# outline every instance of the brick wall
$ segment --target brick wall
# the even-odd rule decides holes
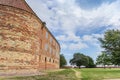
[[[59,67],[59,57],[60,47],[58,43],[49,31],[38,18],[37,16],[24,10],[12,7],[0,5],[0,69],[10,70],[13,69],[18,69],[16,70],[23,69],[58,69]],[[46,45],[45,47],[46,43],[48,46],[47,50],[45,49]],[[46,34],[48,35],[46,39]]]
[[[29,12],[34,13],[30,7],[26,4],[25,0],[0,0],[0,4],[11,6],[21,9],[25,10]]]

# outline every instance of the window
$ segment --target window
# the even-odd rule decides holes
[[[50,43],[52,43],[52,36],[50,39]]]
[[[42,50],[42,40],[40,40],[40,47]]]
[[[41,55],[39,55],[39,63],[41,60]]]
[[[51,58],[50,57],[49,62],[51,62]]]
[[[46,38],[48,38],[48,32],[46,32]]]
[[[56,52],[56,58],[58,54]]]
[[[50,46],[50,53],[52,53],[52,50]]]
[[[47,62],[47,58],[45,56],[45,62]]]
[[[55,41],[53,41],[53,45],[55,46]]]
[[[45,44],[45,49],[47,52],[48,48],[48,44]]]
[[[54,53],[54,48],[52,51],[53,55]]]
[[[53,53],[53,49],[51,47],[51,53]]]

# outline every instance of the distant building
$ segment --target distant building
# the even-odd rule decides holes
[[[24,0],[0,0],[0,70],[9,70],[30,69],[37,69],[41,70],[46,69],[58,69],[59,67],[59,60],[60,46],[58,42],[48,29],[45,24],[45,22],[42,22]]]

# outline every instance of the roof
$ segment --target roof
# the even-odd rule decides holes
[[[0,4],[14,7],[22,9],[27,11],[31,13],[35,13],[33,11],[28,5],[25,1],[26,0],[0,0]]]

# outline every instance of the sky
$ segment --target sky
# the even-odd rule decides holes
[[[68,63],[70,59],[72,59],[74,53],[80,52],[93,58],[95,62],[97,56],[105,49],[103,49],[100,47],[100,43],[98,40],[98,38],[103,38],[104,34],[105,31],[111,29],[120,29],[120,0],[26,0],[29,5],[35,12],[42,21],[45,22],[47,27],[59,42],[61,47],[61,52],[59,53],[64,54],[64,55],[67,60]]]

